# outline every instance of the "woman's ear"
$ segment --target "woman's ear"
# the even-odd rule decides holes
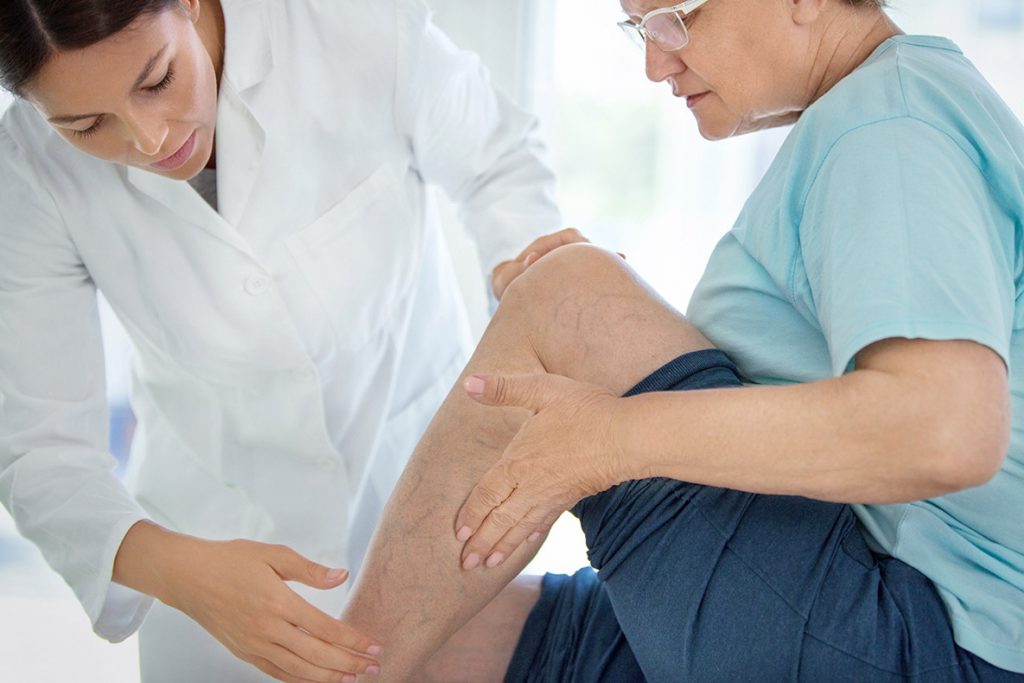
[[[804,26],[812,24],[817,20],[824,11],[830,2],[842,1],[840,0],[786,0],[790,10],[794,23],[798,25]]]
[[[182,9],[189,17],[193,23],[197,23],[200,15],[200,0],[179,0]]]

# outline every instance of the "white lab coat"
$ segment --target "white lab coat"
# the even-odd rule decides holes
[[[100,635],[116,642],[137,630],[153,601],[110,582],[113,559],[125,532],[143,517],[202,538],[246,538],[283,543],[327,565],[357,567],[377,517],[415,442],[469,356],[467,325],[426,183],[436,183],[460,204],[462,221],[475,238],[485,272],[558,224],[550,173],[540,160],[533,120],[494,92],[476,58],[457,50],[432,25],[420,0],[224,0],[227,39],[216,134],[219,215],[186,184],[87,157],[58,137],[28,103],[16,102],[0,124],[0,497],[24,533],[72,587]],[[128,490],[111,473],[96,287],[103,292],[133,340],[133,407],[139,417]],[[347,589],[342,587],[324,607],[339,609]],[[170,639],[165,652],[181,655],[183,643]]]

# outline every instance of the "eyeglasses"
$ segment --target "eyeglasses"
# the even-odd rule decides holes
[[[686,0],[671,7],[654,10],[646,14],[638,24],[631,21],[618,22],[618,25],[632,42],[642,49],[646,47],[647,40],[653,41],[658,48],[666,52],[679,50],[688,44],[689,36],[685,20],[686,15],[690,14],[709,0]]]

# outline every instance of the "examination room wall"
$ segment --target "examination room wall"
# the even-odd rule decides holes
[[[712,144],[700,140],[686,107],[669,95],[667,86],[644,81],[642,54],[622,37],[614,23],[620,19],[616,0],[433,0],[439,22],[458,42],[479,52],[502,90],[539,113],[559,180],[559,197],[565,219],[599,243],[626,254],[631,264],[680,308],[684,309],[712,246],[728,227],[785,135],[785,130]],[[18,537],[5,510],[0,512],[0,683],[67,680],[122,683],[138,681],[134,641],[112,647],[92,635],[87,620],[63,583],[47,569],[35,548]],[[1024,0],[892,0],[891,14],[907,32],[944,34],[956,40],[1021,118],[1024,113]],[[129,348],[111,315],[104,313],[115,452],[125,453],[131,433],[125,362]],[[487,311],[471,246],[459,231],[449,206],[442,206],[449,221],[449,241],[477,333],[483,328]],[[532,569],[566,571],[585,561],[578,528],[568,519],[561,522]],[[0,111],[10,100],[0,92]]]

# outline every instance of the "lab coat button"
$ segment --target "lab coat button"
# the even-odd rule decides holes
[[[250,294],[255,296],[263,294],[269,289],[270,281],[268,277],[259,274],[255,274],[249,276],[246,280],[244,286],[245,290]]]

